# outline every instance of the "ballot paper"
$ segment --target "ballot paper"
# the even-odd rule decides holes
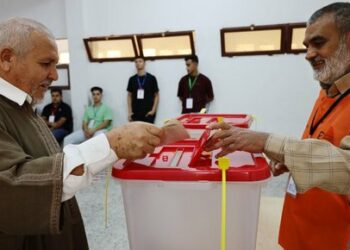
[[[190,138],[189,134],[183,125],[177,120],[173,119],[165,123],[165,125],[161,128],[162,130],[161,142],[160,145],[166,145]]]

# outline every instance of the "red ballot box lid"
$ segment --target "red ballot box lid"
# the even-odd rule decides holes
[[[187,140],[178,143],[157,148],[154,153],[143,159],[134,161],[124,160],[119,161],[113,166],[112,175],[118,179],[131,180],[180,181],[221,181],[221,170],[218,168],[217,161],[212,159],[213,155],[208,153],[203,153],[203,147],[210,134],[209,130],[205,132],[199,140]],[[230,167],[227,171],[227,181],[234,181],[247,182],[264,180],[270,178],[270,173],[268,165],[264,157],[260,154],[254,154],[238,151],[226,156],[230,159]]]
[[[207,125],[218,122],[219,117],[223,118],[223,121],[230,124],[234,126],[245,128],[249,128],[252,122],[252,116],[245,114],[185,114],[177,118],[186,128],[193,129],[205,129]]]

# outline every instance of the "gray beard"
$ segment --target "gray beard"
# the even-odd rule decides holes
[[[324,68],[318,71],[314,70],[314,79],[320,82],[324,85],[329,85],[329,86],[335,82],[337,80],[348,72],[350,63],[350,54],[346,45],[345,42],[341,41],[340,40],[340,44],[338,48],[335,52],[333,56],[327,59],[325,59]]]

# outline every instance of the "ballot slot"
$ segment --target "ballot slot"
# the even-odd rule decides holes
[[[210,168],[212,162],[211,155],[213,154],[204,152],[203,149],[206,142],[210,135],[210,130],[203,130],[200,139],[190,139],[182,141],[169,145],[161,147],[156,148],[153,154],[151,154],[145,158],[140,160],[128,161],[124,162],[124,166],[128,166],[132,165],[138,167],[144,167],[167,168],[184,168],[199,167]]]
[[[184,149],[178,149],[175,151],[175,155],[174,153],[172,160],[170,162],[170,167],[177,167],[181,157],[183,155],[184,151]]]
[[[190,145],[191,143],[192,142],[188,142],[183,145],[173,144],[175,145],[167,146],[163,147],[161,151],[160,152],[156,154],[152,154],[152,156],[156,159],[153,165],[157,168],[175,168],[182,167],[184,163],[185,164],[186,164],[190,161],[190,157],[193,153],[194,149],[194,144]]]

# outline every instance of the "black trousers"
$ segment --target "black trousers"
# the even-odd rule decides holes
[[[156,115],[150,116],[150,115],[146,117],[146,114],[133,114],[131,118],[132,118],[133,121],[141,121],[149,123],[152,123],[153,124],[155,120]]]

